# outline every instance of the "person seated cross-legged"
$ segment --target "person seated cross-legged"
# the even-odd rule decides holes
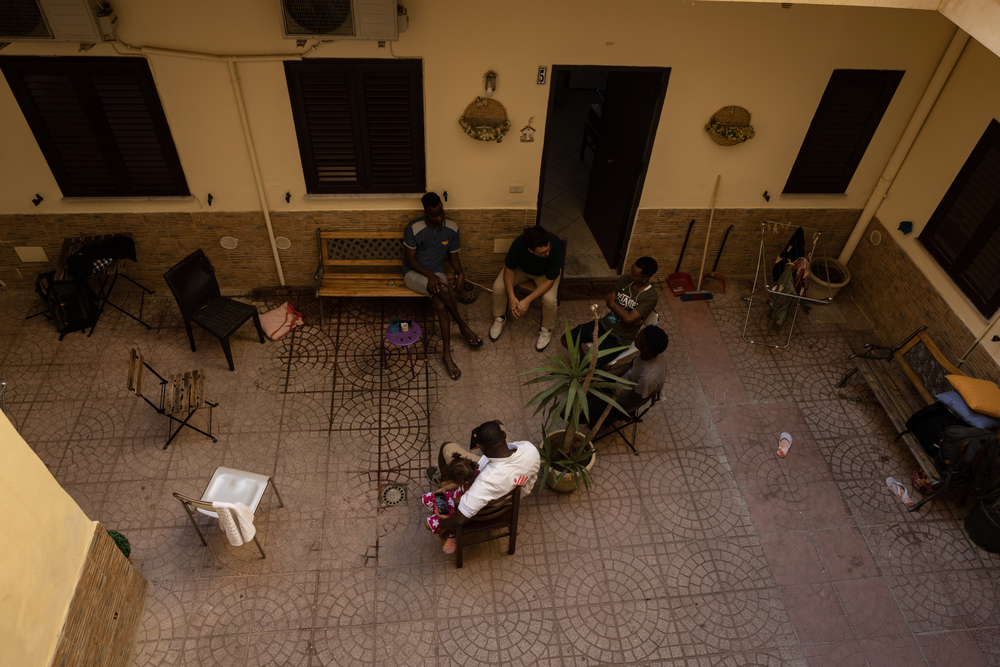
[[[625,410],[625,414],[612,407],[611,412],[604,423],[609,424],[618,419],[627,419],[632,415],[653,395],[660,391],[664,384],[667,372],[665,352],[669,343],[669,336],[655,324],[644,328],[637,334],[634,341],[638,354],[634,359],[619,365],[612,365],[608,371],[634,383],[631,387],[621,390],[615,400]],[[593,427],[599,419],[608,404],[593,395],[588,395],[589,426]]]
[[[562,248],[552,243],[548,234],[540,225],[528,229],[513,241],[505,258],[504,267],[493,284],[493,315],[495,319],[489,333],[490,340],[495,342],[501,334],[506,323],[507,306],[515,320],[526,314],[532,301],[540,298],[542,303],[542,317],[540,330],[535,347],[536,351],[543,351],[549,344],[556,319],[558,287],[562,262]],[[523,299],[517,299],[514,287],[530,280],[534,283],[535,289]]]
[[[462,373],[452,359],[450,343],[450,319],[454,318],[466,343],[473,348],[480,348],[484,343],[472,330],[459,313],[456,300],[444,273],[443,262],[447,257],[456,274],[456,290],[461,291],[465,283],[465,276],[458,254],[461,246],[458,225],[446,217],[440,197],[436,193],[430,192],[421,197],[425,215],[410,222],[405,228],[403,241],[405,249],[402,269],[406,286],[417,293],[429,295],[431,304],[438,315],[443,345],[443,364],[452,380],[458,380]]]
[[[656,307],[658,300],[657,290],[649,283],[658,268],[657,262],[651,257],[640,257],[631,268],[629,274],[621,277],[616,283],[614,292],[608,294],[605,300],[610,312],[598,321],[598,338],[609,332],[611,333],[600,342],[600,351],[631,345],[645,320]],[[586,343],[592,341],[595,323],[591,320],[574,328],[571,334],[578,343]],[[565,335],[560,338],[563,348],[567,346]]]

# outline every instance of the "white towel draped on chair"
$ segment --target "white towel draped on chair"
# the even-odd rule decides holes
[[[252,510],[242,503],[213,502],[212,506],[217,512],[221,528],[233,546],[240,546],[254,538],[255,528],[253,521],[254,516]]]

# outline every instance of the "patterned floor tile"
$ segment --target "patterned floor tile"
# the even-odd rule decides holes
[[[192,351],[170,296],[149,297],[143,310],[151,331],[122,316],[105,316],[92,338],[76,334],[59,343],[48,321],[21,319],[34,309],[34,297],[4,301],[0,323],[0,353],[9,385],[7,410],[36,454],[88,516],[129,535],[133,563],[152,585],[132,661],[136,665],[386,664],[423,666],[476,663],[560,667],[596,664],[734,667],[896,664],[1000,665],[999,558],[971,545],[960,522],[968,510],[940,498],[910,514],[885,487],[885,476],[907,480],[915,464],[866,385],[854,378],[838,389],[850,348],[873,338],[870,326],[845,293],[846,325],[812,325],[800,314],[787,350],[744,342],[749,284],[732,278],[728,292],[706,303],[661,299],[661,327],[669,333],[667,390],[636,430],[636,457],[618,435],[600,442],[593,489],[561,495],[543,488],[523,498],[516,553],[503,538],[467,548],[461,570],[426,530],[419,495],[429,487],[423,474],[443,440],[467,442],[471,429],[490,418],[502,418],[517,439],[540,440],[542,421],[523,407],[538,390],[518,374],[536,368],[560,350],[533,351],[538,315],[511,324],[499,341],[471,351],[453,326],[452,347],[464,378],[452,383],[440,363],[442,343],[436,320],[423,299],[327,299],[321,327],[315,297],[291,292],[260,301],[266,309],[291,300],[311,324],[280,341],[261,345],[249,326],[232,338],[237,372],[230,372],[215,338],[196,328],[197,353]],[[266,560],[253,544],[232,547],[214,519],[198,517],[208,546],[204,546],[172,492],[199,495],[220,464],[274,475],[286,507],[267,493],[254,523]],[[163,451],[168,420],[123,388],[129,350],[135,347],[161,374],[206,367],[217,442],[185,430]],[[387,318],[393,314],[420,322],[427,345],[404,349],[381,349]],[[482,336],[492,320],[487,297],[461,309]],[[377,494],[389,482],[405,486],[407,503],[382,507]],[[559,310],[575,324],[587,318],[589,301],[564,301]],[[764,308],[751,311],[750,337],[758,339],[769,322]],[[781,431],[794,434],[792,452],[782,460],[774,452]],[[567,159],[574,161],[579,131],[567,132]],[[207,427],[206,410],[193,419]]]

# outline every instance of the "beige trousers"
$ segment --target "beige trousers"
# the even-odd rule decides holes
[[[557,310],[557,294],[561,276],[554,281],[551,288],[541,296],[542,306],[542,317],[541,326],[551,331],[554,330]],[[502,269],[493,286],[493,318],[503,317],[507,311],[508,303],[508,297],[504,277],[504,271]],[[519,268],[514,271],[513,285],[517,286],[530,280],[536,286],[547,280],[545,276],[531,276]]]

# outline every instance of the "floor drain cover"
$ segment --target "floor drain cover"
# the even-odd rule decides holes
[[[404,486],[397,484],[389,484],[382,487],[379,494],[380,501],[383,506],[397,506],[405,503],[406,499],[406,490]]]

